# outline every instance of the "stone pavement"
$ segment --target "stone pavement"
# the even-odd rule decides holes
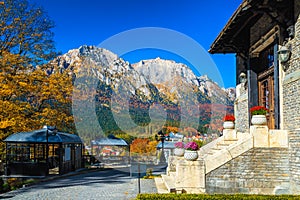
[[[101,171],[96,171],[89,173],[82,173],[77,175],[67,176],[60,178],[38,183],[38,184],[0,195],[0,199],[5,198],[20,200],[29,199],[43,200],[44,199],[55,199],[62,200],[66,199],[70,200],[83,199],[120,200],[134,199],[138,193],[138,178],[130,178],[128,170],[120,169],[109,169]],[[158,193],[153,179],[141,179],[141,193]]]

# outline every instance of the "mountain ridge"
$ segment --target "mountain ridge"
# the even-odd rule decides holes
[[[181,121],[184,119],[188,120],[200,114],[205,120],[193,119],[194,122],[201,123],[198,127],[193,127],[199,130],[199,127],[205,127],[212,118],[217,125],[213,129],[221,129],[221,119],[215,119],[210,114],[214,112],[209,110],[211,104],[224,105],[219,108],[218,112],[223,110],[232,112],[234,97],[234,89],[230,88],[226,89],[218,87],[218,84],[209,79],[206,75],[197,77],[191,69],[187,65],[170,60],[165,60],[160,58],[144,60],[132,64],[119,57],[111,51],[93,46],[88,46],[84,45],[76,49],[70,50],[66,53],[54,59],[51,64],[58,67],[61,72],[69,68],[76,76],[76,79],[79,79],[78,71],[82,70],[87,67],[86,63],[92,62],[94,66],[92,70],[94,74],[99,80],[97,87],[97,113],[105,113],[105,116],[99,117],[99,121],[102,121],[101,127],[105,125],[107,121],[114,121],[114,112],[126,114],[125,110],[129,107],[130,117],[128,121],[132,120],[140,126],[146,126],[150,124],[149,109],[155,104],[160,104],[167,113],[167,121],[165,126],[179,126]],[[184,113],[180,111],[182,103],[187,103],[191,108]],[[115,122],[111,122],[110,128],[103,128],[104,132],[108,132],[119,125]],[[118,103],[112,104],[113,99]],[[202,108],[207,111],[201,110],[197,110]]]

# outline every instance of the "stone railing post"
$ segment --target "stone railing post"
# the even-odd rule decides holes
[[[205,166],[204,161],[203,159],[199,159],[195,161],[188,161],[184,159],[180,160],[179,160],[176,166],[176,176],[175,185],[177,193],[183,192],[190,193],[205,193]]]

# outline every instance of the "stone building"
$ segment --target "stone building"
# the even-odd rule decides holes
[[[200,156],[198,160],[191,162],[178,157],[173,168],[162,179],[169,191],[196,193],[202,192],[211,193],[247,193],[270,194],[300,194],[300,97],[300,7],[300,0],[243,0],[228,22],[212,44],[209,53],[236,53],[236,63],[237,97],[235,103],[235,112],[236,122],[234,130],[224,130],[223,136],[203,147],[199,152]],[[249,109],[257,105],[264,106],[270,110],[267,116],[267,125],[261,126],[251,125],[251,117]],[[188,173],[195,174],[187,180],[183,174]]]
[[[298,149],[300,145],[300,101],[299,97],[300,93],[300,20],[299,16],[300,8],[300,2],[296,0],[288,0],[284,1],[276,0],[261,1],[257,0],[248,0],[243,2],[231,18],[217,38],[211,46],[210,53],[235,53],[236,57],[237,99],[235,105],[235,112],[237,120],[236,126],[239,131],[246,131],[249,126],[250,117],[249,110],[252,106],[259,105],[267,107],[270,111],[268,117],[268,129],[287,130],[289,147],[286,156],[290,157],[282,165],[287,164],[289,169],[291,186],[290,184],[289,188],[300,186],[299,178],[300,166],[300,155]],[[286,60],[282,59],[280,53],[288,53]],[[246,81],[243,81],[243,72],[247,76]]]

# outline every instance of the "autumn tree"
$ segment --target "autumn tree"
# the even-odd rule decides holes
[[[21,58],[20,63],[23,67],[25,63],[34,65],[43,63],[51,59],[56,56],[53,39],[53,33],[50,29],[54,27],[54,24],[45,13],[42,9],[29,4],[27,0],[5,0],[0,2],[0,50],[0,57],[11,55],[16,55]],[[18,65],[14,65],[15,69]],[[10,65],[9,61],[7,64]]]
[[[0,3],[0,86],[0,138],[1,142],[0,149],[0,157],[3,152],[3,139],[16,132],[27,131],[40,128],[44,125],[56,125],[59,130],[71,132],[75,130],[71,108],[72,78],[68,69],[63,72],[55,66],[50,66],[52,70],[49,74],[49,65],[45,63],[56,55],[52,38],[53,34],[51,31],[53,24],[44,13],[42,9],[30,5],[27,0],[6,0]]]
[[[158,142],[154,140],[155,141],[149,141],[146,148],[147,149],[147,153],[150,155],[155,155],[156,153]]]
[[[155,155],[156,151],[156,147],[158,142],[156,141],[150,141],[149,139],[145,138],[138,138],[134,140],[133,141],[130,146],[130,149],[131,153],[144,154],[151,155]]]
[[[27,131],[40,128],[44,125],[55,125],[59,130],[71,132],[74,131],[73,122],[73,118],[71,108],[71,103],[72,85],[71,80],[67,73],[54,73],[49,75],[42,69],[35,69],[29,73],[24,72],[20,72],[14,75],[10,74],[3,75],[1,71],[0,76],[0,136],[2,140],[12,133],[23,131]]]

